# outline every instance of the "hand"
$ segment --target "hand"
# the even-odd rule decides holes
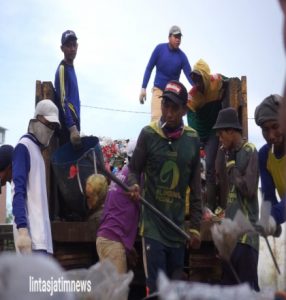
[[[137,200],[139,199],[140,193],[140,186],[137,184],[135,184],[130,187],[129,188],[129,192],[127,193],[131,199],[136,201]]]
[[[145,104],[144,103],[146,100],[146,89],[144,88],[142,88],[139,96],[139,100],[141,104]]]
[[[69,128],[70,134],[70,140],[75,149],[79,149],[82,145],[79,131],[77,129],[76,125],[73,125],[73,126]]]
[[[190,229],[190,235],[191,239],[189,243],[189,244],[192,249],[199,249],[201,244],[201,241],[200,232],[194,229]]]
[[[263,233],[267,236],[272,236],[279,237],[281,233],[281,230],[278,229],[280,229],[276,222],[274,218],[270,215],[266,224],[264,224],[263,229],[264,232]]]
[[[18,231],[18,235],[16,238],[16,246],[22,254],[28,254],[32,252],[32,242],[27,228],[19,228]]]

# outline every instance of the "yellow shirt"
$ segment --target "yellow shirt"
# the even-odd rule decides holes
[[[274,154],[270,151],[268,153],[267,165],[267,169],[271,174],[276,188],[281,199],[285,195],[286,189],[286,182],[285,178],[286,172],[286,155],[285,155],[281,158],[276,158]]]

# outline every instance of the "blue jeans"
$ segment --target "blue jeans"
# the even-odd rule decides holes
[[[143,254],[143,258],[145,266],[146,284],[149,291],[151,293],[155,292],[157,289],[156,285],[158,274],[160,270],[164,272],[169,278],[178,277],[178,273],[183,272],[184,265],[185,245],[176,248],[164,246],[161,242],[148,238],[142,238]]]

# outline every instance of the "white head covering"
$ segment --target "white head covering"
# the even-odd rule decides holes
[[[60,125],[58,108],[57,107],[52,101],[48,99],[44,99],[44,100],[39,101],[36,106],[35,111],[34,117],[35,119],[38,115],[42,115],[47,121],[54,123],[58,123]]]

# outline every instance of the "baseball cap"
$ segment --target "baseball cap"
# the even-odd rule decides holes
[[[77,37],[74,31],[70,30],[66,30],[68,31],[63,32],[61,39],[61,42],[63,46],[68,40],[77,40]]]
[[[38,102],[35,109],[34,118],[35,118],[39,115],[41,115],[48,121],[52,123],[57,123],[60,125],[58,108],[57,107],[52,101],[48,99],[45,99]]]
[[[169,35],[182,35],[182,33],[180,27],[179,27],[175,25],[174,25],[170,28],[169,33]]]
[[[161,97],[162,98],[166,98],[172,101],[177,104],[182,105],[186,105],[188,98],[188,94],[186,89],[184,85],[178,81],[174,80],[168,82]]]
[[[5,144],[0,147],[0,171],[2,171],[8,167],[12,162],[12,158],[13,150],[14,150],[13,146]]]

